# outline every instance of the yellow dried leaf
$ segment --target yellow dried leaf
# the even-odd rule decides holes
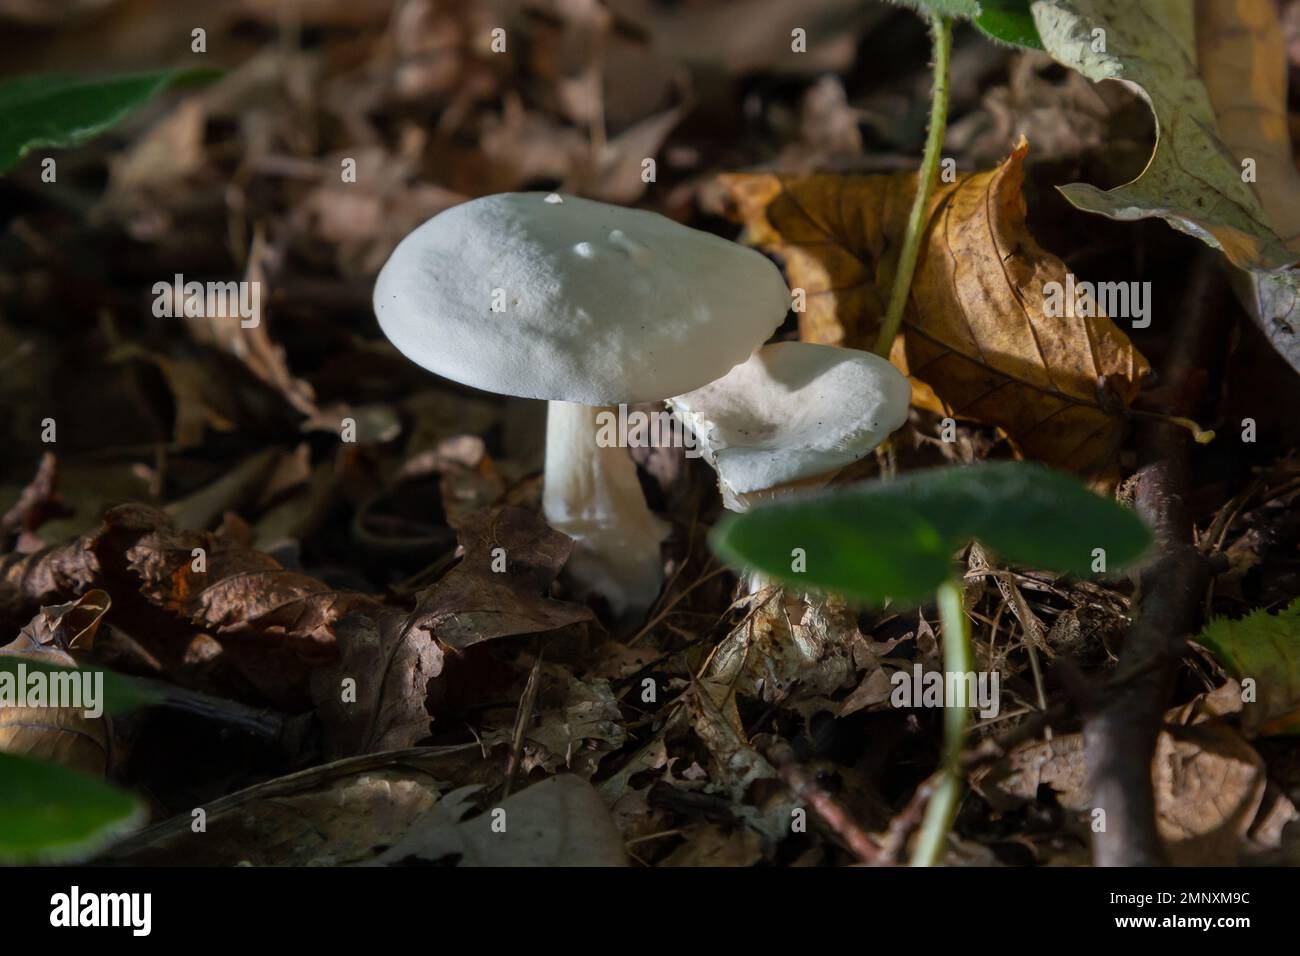
[[[1046,315],[1044,285],[1066,280],[1065,264],[1037,245],[1027,230],[1021,186],[1027,146],[1023,139],[1007,160],[992,172],[965,175],[936,187],[901,334],[894,344],[891,360],[913,379],[915,405],[940,413],[998,426],[1021,455],[1096,478],[1113,470],[1124,427],[1124,410],[1137,394],[1150,364],[1107,316]],[[734,215],[746,225],[749,239],[783,258],[791,287],[806,292],[806,309],[800,316],[801,339],[823,343],[870,349],[882,317],[915,184],[915,174],[878,176],[731,174],[721,180]]]

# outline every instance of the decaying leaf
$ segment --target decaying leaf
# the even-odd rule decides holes
[[[1297,814],[1289,800],[1269,787],[1267,769],[1257,752],[1231,726],[1215,718],[1214,702],[1203,697],[1204,708],[1194,703],[1166,713],[1167,727],[1159,736],[1152,766],[1158,829],[1173,861],[1181,865],[1234,865],[1248,848],[1263,849],[1278,845],[1282,827]],[[1091,809],[1082,734],[1074,733],[1018,747],[1005,760],[971,782],[995,805],[1005,809],[1036,798],[1040,785],[1051,787],[1063,807],[1083,814]]]
[[[111,509],[88,545],[112,579],[127,578],[152,608],[166,612],[193,629],[211,633],[222,645],[245,678],[271,699],[292,702],[306,699],[306,679],[310,669],[333,660],[335,653],[334,623],[353,610],[378,606],[371,597],[355,592],[337,590],[310,576],[286,569],[268,555],[210,533],[178,530],[165,513],[144,505],[124,505]],[[181,651],[174,634],[160,628],[161,634],[141,634],[154,652],[171,657]]]
[[[922,246],[901,333],[890,359],[913,379],[913,403],[933,411],[999,426],[1022,455],[1091,476],[1112,470],[1124,427],[1123,410],[1136,396],[1150,366],[1124,333],[1106,316],[1048,315],[1049,282],[1066,283],[1066,268],[1061,261],[1037,245],[1027,231],[1021,187],[1027,144],[1022,140],[1005,163],[991,172],[959,176],[954,184],[939,183],[931,200],[926,238]],[[791,287],[806,290],[807,310],[799,316],[803,340],[870,349],[884,312],[898,247],[915,187],[915,174],[872,176],[734,174],[722,179],[750,240],[783,258]]]
[[[459,535],[465,552],[463,561],[419,595],[415,610],[409,616],[391,608],[368,607],[342,620],[336,629],[338,659],[312,672],[312,694],[325,727],[327,752],[334,755],[362,753],[413,745],[429,735],[430,721],[441,711],[502,689],[501,666],[476,652],[479,644],[497,638],[548,631],[592,619],[588,608],[550,599],[544,595],[563,564],[572,543],[565,536],[548,528],[533,512],[509,507],[481,511],[468,517]],[[343,681],[355,681],[355,695],[343,695]]]
[[[192,814],[185,813],[145,830],[114,848],[113,860],[143,865],[189,865],[212,866],[256,865],[318,866],[345,865],[369,861],[399,839],[414,822],[429,814],[444,814],[452,825],[469,809],[462,801],[475,787],[453,792],[442,782],[444,775],[455,772],[457,754],[470,748],[463,747],[413,748],[339,760],[262,783],[205,803],[205,832],[194,833]]]
[[[526,731],[525,756],[521,769],[526,773],[538,765],[551,774],[562,768],[589,777],[595,770],[601,758],[622,746],[628,737],[619,706],[607,679],[595,678],[585,681],[569,675],[564,688],[562,702],[558,709],[548,711],[539,724]]]
[[[1242,716],[1243,728],[1249,735],[1300,734],[1300,599],[1274,615],[1261,608],[1236,621],[1217,617],[1196,637],[1197,642],[1210,649],[1226,670],[1239,680],[1254,680],[1254,693],[1244,706]]]
[[[855,615],[841,602],[833,598],[807,600],[802,594],[769,587],[753,597],[754,607],[717,647],[706,677],[733,688],[735,692],[793,709],[809,717],[814,711],[835,708],[829,696],[851,683],[857,672],[854,658],[856,645],[867,643],[857,629]]]
[[[419,593],[412,625],[426,628],[447,646],[461,651],[479,642],[503,636],[543,632],[586,621],[594,617],[589,609],[579,605],[556,601],[545,594],[559,573],[573,545],[570,539],[548,527],[535,513],[509,506],[485,511],[465,521],[458,533],[465,555],[460,564],[432,586]]]
[[[334,757],[409,747],[428,735],[431,717],[426,705],[430,682],[442,675],[446,651],[425,627],[408,626],[408,617],[391,608],[377,614],[353,614],[341,620],[336,629],[339,660],[312,672],[311,691],[323,727],[325,752]]]
[[[746,828],[734,828],[727,830],[708,824],[702,824],[691,828],[683,834],[685,841],[665,858],[660,865],[667,867],[749,867],[762,860],[761,840],[758,834]]]
[[[87,716],[87,708],[51,706],[52,701],[24,706],[0,706],[0,751],[25,755],[97,776],[103,776],[111,765],[111,726],[107,715]],[[70,651],[88,651],[102,619],[111,604],[110,596],[102,590],[91,590],[74,602],[42,608],[15,640],[0,648],[0,656],[20,658],[57,667],[75,667],[77,663]]]
[[[308,417],[317,413],[314,391],[306,381],[295,376],[290,369],[283,349],[270,338],[265,312],[270,286],[268,279],[269,264],[274,256],[262,234],[259,230],[254,235],[241,288],[250,289],[247,303],[234,296],[227,303],[224,315],[193,314],[187,310],[188,293],[177,295],[175,286],[171,288],[173,314],[181,316],[189,333],[196,342],[214,346],[236,357],[256,376],[279,393],[293,409]],[[250,316],[239,310],[251,304]],[[257,300],[251,298],[255,291]]]
[[[1288,127],[1286,61],[1283,35],[1272,3],[1247,0],[1190,3],[1183,0],[1157,0],[1136,4],[1123,0],[1035,0],[1032,10],[1046,49],[1056,60],[1094,80],[1116,79],[1138,92],[1152,107],[1158,136],[1148,165],[1136,180],[1107,192],[1079,182],[1061,188],[1067,199],[1079,208],[1124,221],[1156,216],[1221,250],[1233,264],[1248,271],[1245,299],[1262,331],[1294,368],[1300,370],[1300,273],[1293,268],[1300,259],[1300,173],[1295,169]]]
[[[1233,865],[1246,847],[1271,848],[1277,845],[1282,826],[1297,813],[1285,796],[1269,801],[1267,768],[1257,752],[1232,727],[1214,720],[1166,730],[1159,738],[1153,763],[1153,781],[1156,793],[1158,829],[1177,865]]]
[[[506,799],[501,804],[463,822],[456,822],[445,813],[429,814],[416,821],[400,840],[378,857],[377,863],[388,865],[406,865],[436,862],[453,862],[461,866],[625,866],[624,844],[597,790],[578,776],[566,774],[546,779]]]
[[[86,539],[78,537],[28,554],[10,554],[0,557],[0,626],[18,628],[41,606],[54,604],[64,597],[82,593],[101,573],[95,554],[86,545]]]

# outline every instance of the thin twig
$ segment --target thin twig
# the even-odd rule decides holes
[[[880,861],[880,849],[843,804],[817,784],[813,776],[800,766],[793,749],[787,742],[777,740],[766,748],[766,756],[793,794],[813,808],[827,825],[838,835],[862,863],[872,864]]]

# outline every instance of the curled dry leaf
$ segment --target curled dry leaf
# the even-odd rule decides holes
[[[1288,126],[1285,41],[1272,3],[1261,0],[1217,0],[1192,4],[1179,0],[1152,0],[1138,5],[1126,0],[1036,0],[1032,10],[1046,49],[1056,60],[1094,80],[1116,79],[1140,92],[1155,116],[1158,137],[1149,162],[1138,179],[1107,192],[1079,182],[1061,188],[1067,199],[1079,208],[1121,220],[1155,217],[1218,248],[1235,265],[1245,270],[1243,298],[1266,337],[1294,368],[1300,370],[1300,226],[1300,175],[1295,166]],[[1098,29],[1105,38],[1103,50],[1094,42]]]
[[[365,608],[341,621],[337,628],[338,659],[313,673],[310,688],[324,727],[326,751],[337,756],[413,745],[430,734],[430,721],[441,712],[504,689],[514,672],[479,652],[476,646],[496,638],[549,631],[593,618],[588,608],[550,599],[544,595],[568,556],[572,541],[549,528],[535,513],[512,507],[480,511],[468,518],[459,535],[465,555],[460,564],[418,595],[416,609],[408,616],[389,608]],[[344,679],[355,680],[355,699],[345,700],[341,693]]]
[[[1027,230],[1021,188],[1027,144],[1022,140],[1007,160],[992,172],[962,175],[952,184],[939,183],[932,198],[909,303],[890,359],[913,379],[913,403],[928,410],[998,426],[1020,454],[1092,477],[1111,471],[1123,432],[1125,407],[1136,397],[1150,365],[1108,317],[1048,316],[1044,285],[1065,280],[1065,263],[1037,245]],[[808,309],[799,316],[802,340],[870,349],[885,310],[898,246],[915,188],[915,174],[883,176],[731,174],[722,183],[751,240],[783,258],[791,287],[805,289]]]
[[[0,751],[28,756],[98,776],[105,775],[111,764],[111,726],[106,715],[87,717],[85,708],[51,706],[52,700],[39,705],[19,706],[0,706]],[[71,652],[89,650],[102,619],[112,602],[107,592],[96,589],[87,592],[76,601],[42,608],[14,641],[0,648],[0,657],[21,658],[54,667],[74,667],[78,664]],[[16,672],[6,670],[5,677],[16,678]]]
[[[426,627],[445,645],[460,651],[480,642],[504,636],[548,631],[594,619],[590,610],[584,606],[553,600],[545,595],[573,549],[571,539],[547,526],[535,513],[511,506],[482,511],[464,522],[458,532],[465,558],[442,579],[419,593],[413,618],[414,626]]]
[[[836,707],[829,698],[852,682],[856,675],[855,650],[866,642],[856,626],[856,616],[838,599],[809,600],[802,594],[769,587],[751,598],[754,606],[718,646],[706,673],[706,678],[729,687],[737,693],[796,710],[807,718],[817,711]]]
[[[80,537],[27,554],[11,554],[0,557],[0,626],[7,630],[20,627],[40,607],[58,602],[60,598],[81,593],[100,575],[99,561],[87,545],[90,536]]]
[[[144,505],[124,505],[111,509],[88,545],[113,581],[130,580],[150,607],[175,615],[192,628],[212,633],[247,680],[270,698],[287,703],[305,703],[307,676],[311,668],[331,661],[335,655],[334,623],[353,610],[379,606],[372,598],[356,592],[339,591],[310,576],[285,569],[270,556],[209,533],[178,530],[165,513]],[[178,635],[160,627],[156,633],[140,633],[151,649],[165,660],[175,656],[181,646],[159,647]]]
[[[557,675],[566,678],[562,702],[558,708],[547,709],[539,724],[526,731],[525,756],[522,766],[525,775],[538,765],[549,773],[554,773],[561,767],[589,778],[604,757],[626,744],[627,735],[618,701],[606,679],[594,678],[583,680],[569,675],[557,667]]]

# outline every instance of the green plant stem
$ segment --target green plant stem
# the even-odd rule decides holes
[[[911,861],[912,866],[932,866],[940,859],[943,847],[955,816],[962,789],[960,758],[968,723],[970,700],[963,699],[958,701],[948,701],[944,717],[944,744],[941,769],[942,776],[927,806]],[[964,609],[963,588],[960,579],[953,577],[944,582],[937,591],[945,672],[963,675],[973,670],[967,617]],[[953,681],[959,693],[964,695],[967,685],[965,681]]]
[[[873,351],[887,359],[902,321],[910,290],[924,230],[926,213],[937,175],[946,128],[949,90],[949,66],[952,32],[951,20],[932,14],[930,21],[933,49],[933,80],[928,135],[917,179],[917,191],[909,216],[904,239],[893,280],[889,303]]]

